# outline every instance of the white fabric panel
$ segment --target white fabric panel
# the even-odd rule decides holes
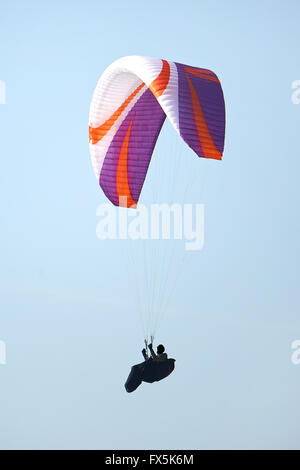
[[[98,127],[111,117],[114,113],[142,82],[149,86],[158,76],[161,72],[163,63],[161,59],[138,56],[127,56],[119,59],[110,65],[104,72],[100,78],[95,89],[90,107],[89,124],[93,128]],[[114,136],[118,128],[141,95],[147,90],[145,86],[132,100],[121,114],[107,134],[96,144],[90,144],[90,150],[94,172],[97,178],[99,178],[105,155]],[[164,92],[158,99],[158,101],[179,134],[178,97],[178,76],[175,63],[169,61],[170,69],[170,77],[167,88]]]

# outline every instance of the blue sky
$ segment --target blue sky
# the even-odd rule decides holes
[[[299,79],[300,5],[298,1],[152,1],[150,5],[139,1],[32,2],[0,1],[0,79],[6,83],[6,105],[0,105],[1,277],[0,339],[7,344],[7,365],[0,365],[1,400],[0,405],[0,448],[136,449],[299,448],[300,411],[299,406],[300,367],[291,364],[291,341],[300,338],[299,301],[299,139],[300,105],[291,104],[292,82]],[[96,207],[106,200],[94,177],[88,150],[88,111],[94,87],[103,70],[116,59],[129,54],[159,57],[213,70],[223,85],[228,120],[223,162],[201,162],[183,145],[173,128],[166,122],[154,154],[156,164],[171,162],[175,148],[188,163],[176,182],[198,172],[199,183],[190,190],[191,201],[205,203],[205,247],[193,255],[180,279],[157,338],[177,360],[175,372],[167,380],[151,385],[145,384],[129,396],[123,386],[131,365],[141,360],[142,337],[135,298],[126,260],[127,245],[120,241],[99,241],[96,236]]]

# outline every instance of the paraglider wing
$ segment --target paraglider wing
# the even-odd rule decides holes
[[[164,60],[139,56],[131,56],[119,59],[108,67],[99,80],[92,99],[89,122],[89,137],[91,157],[94,171],[101,187],[108,198],[113,204],[128,207],[136,207],[143,185],[154,148],[166,115],[183,139],[196,153],[199,157],[221,159],[224,146],[225,120],[225,108],[222,88],[216,75],[211,71]]]

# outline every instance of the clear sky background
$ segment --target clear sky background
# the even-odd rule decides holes
[[[7,346],[7,365],[0,365],[0,448],[5,449],[103,449],[194,449],[299,448],[300,410],[299,401],[300,367],[291,363],[291,341],[300,339],[299,298],[299,139],[300,105],[291,104],[292,82],[300,78],[300,4],[298,0],[278,1],[142,1],[0,1],[0,79],[6,83],[6,105],[0,105],[0,209],[1,213],[0,338]],[[88,113],[92,94],[99,76],[110,63],[124,55],[147,55],[212,69],[222,82],[226,103],[227,129],[223,162],[202,162],[184,145],[170,124],[166,123],[154,154],[155,162],[172,162],[173,150],[179,148],[182,159],[190,163],[177,177],[175,188],[192,173],[199,173],[199,183],[190,190],[191,201],[205,203],[205,245],[203,251],[193,254],[173,294],[169,309],[156,338],[166,344],[169,355],[177,358],[175,372],[163,382],[143,385],[133,394],[127,394],[123,388],[131,365],[140,361],[143,342],[132,283],[129,279],[126,257],[127,245],[120,241],[100,242],[96,236],[96,207],[106,200],[93,174],[88,147]],[[208,175],[204,191],[202,185],[204,172]]]

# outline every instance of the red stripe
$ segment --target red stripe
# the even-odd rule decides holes
[[[125,207],[136,207],[136,201],[133,200],[129,186],[128,175],[128,152],[131,130],[134,118],[132,118],[123,141],[119,157],[116,176],[116,191],[120,206]]]

